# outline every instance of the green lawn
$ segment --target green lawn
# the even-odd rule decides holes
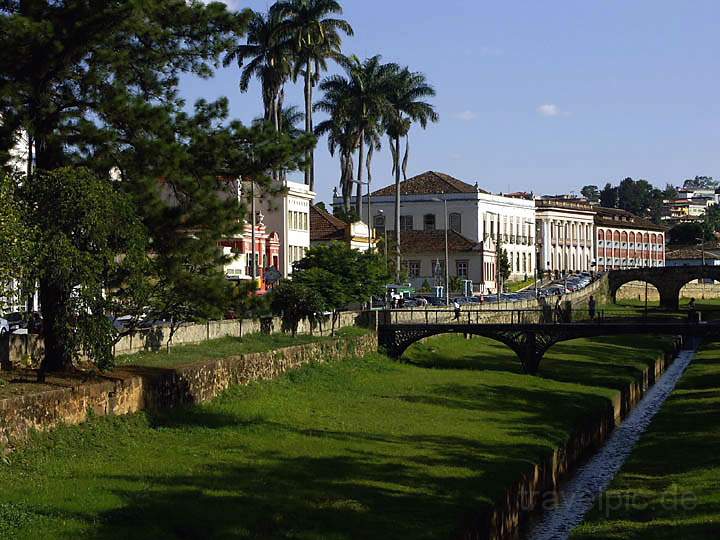
[[[520,374],[518,361],[505,347],[483,339],[464,340],[459,336],[444,336],[412,346],[406,362],[395,362],[379,355],[299,369],[279,379],[232,389],[210,403],[157,416],[147,414],[95,419],[81,427],[66,427],[37,437],[0,467],[0,538],[142,538],[165,539],[220,538],[347,539],[353,538],[412,539],[448,538],[464,514],[484,509],[522,472],[565,440],[574,425],[593,411],[606,409],[617,388],[640,375],[640,370],[669,345],[665,339],[636,337],[610,340],[578,340],[557,345],[547,355],[538,378]]]
[[[614,304],[610,303],[598,306],[598,311],[603,313],[605,318],[614,317],[642,317],[645,312],[645,304],[643,300],[623,299]],[[683,316],[687,316],[687,306],[690,300],[686,298],[680,298],[680,312],[669,312],[659,307],[659,301],[648,301],[648,315],[654,318],[665,318]],[[702,300],[698,299],[696,302],[696,309],[703,312],[703,320],[715,319],[720,317],[720,299],[710,299]]]
[[[289,334],[277,333],[268,335],[264,334],[251,334],[241,338],[233,337],[227,337],[190,345],[180,345],[172,347],[169,352],[164,349],[156,352],[150,351],[118,356],[116,360],[116,365],[133,365],[155,367],[171,367],[208,360],[224,358],[248,353],[263,352],[280,348],[310,343],[333,338],[329,336],[322,336],[299,335],[293,337]],[[357,327],[345,327],[336,332],[337,337],[349,337],[367,334],[367,330]]]
[[[508,292],[516,292],[529,287],[533,285],[535,281],[535,279],[531,277],[527,279],[522,281],[509,282],[505,284]]]
[[[717,539],[720,534],[720,403],[720,341],[706,345],[696,357],[670,397],[663,406],[602,499],[602,505],[598,504],[584,523],[573,534],[574,540],[646,540],[690,540]]]

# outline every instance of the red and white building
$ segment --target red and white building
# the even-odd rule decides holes
[[[255,273],[259,291],[266,292],[271,284],[265,283],[265,275],[272,267],[279,272],[280,266],[280,239],[278,233],[269,231],[263,222],[264,218],[261,212],[257,212],[255,230],[255,247],[253,251],[252,236],[252,224],[245,223],[244,233],[233,238],[222,240],[219,244],[223,250],[223,253],[232,258],[224,267],[224,272],[227,279],[232,280],[251,280],[253,271],[252,260],[254,254],[256,268]]]
[[[605,208],[596,208],[595,223],[596,269],[600,271],[629,268],[665,266],[665,236],[666,228],[622,210]]]

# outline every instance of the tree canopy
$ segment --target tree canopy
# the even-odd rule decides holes
[[[108,367],[112,362],[110,323],[106,316],[112,296],[133,280],[135,274],[145,272],[148,257],[146,232],[130,200],[107,181],[99,178],[86,169],[68,167],[34,174],[24,179],[19,190],[27,229],[31,231],[33,246],[30,268],[32,278],[47,284],[40,292],[42,305],[57,308],[43,310],[46,354],[41,366],[41,373],[51,370],[68,369],[81,353],[86,353],[101,367]]]
[[[294,265],[293,274],[293,281],[307,286],[318,292],[323,300],[323,307],[327,310],[336,310],[349,304],[367,302],[371,296],[382,296],[388,279],[384,259],[374,252],[360,252],[351,248],[348,244],[341,242],[331,242],[331,243],[314,247],[308,250],[305,257]]]

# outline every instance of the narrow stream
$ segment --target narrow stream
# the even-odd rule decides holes
[[[573,477],[563,485],[557,498],[557,505],[545,511],[531,522],[525,537],[528,540],[563,540],[568,538],[572,530],[582,522],[586,514],[592,507],[597,497],[603,493],[628,457],[640,437],[648,427],[652,419],[673,390],[677,382],[693,358],[695,351],[681,351],[673,363],[641,400],[622,423],[615,429],[604,446],[586,463],[577,469]]]

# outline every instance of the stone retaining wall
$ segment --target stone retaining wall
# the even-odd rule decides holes
[[[182,325],[176,332],[172,339],[172,345],[194,344],[209,340],[227,337],[239,337],[263,331],[270,333],[279,333],[282,328],[281,320],[276,317],[267,320],[266,328],[262,327],[261,321],[252,319],[211,321],[204,323]],[[5,340],[0,340],[0,368],[5,369],[20,365],[37,366],[44,352],[43,339],[36,335],[20,335],[14,334]],[[156,327],[138,331],[119,340],[114,349],[114,355],[132,354],[143,351],[157,351],[165,347],[169,337],[169,329],[165,327]],[[335,324],[335,329],[351,326],[366,326],[367,315],[360,311],[339,312],[339,317]],[[298,333],[326,336],[331,335],[332,327],[329,317],[323,324],[312,328],[307,320],[302,320],[298,328]]]
[[[209,400],[231,386],[276,377],[287,371],[309,363],[322,363],[351,356],[361,356],[377,350],[377,339],[374,334],[353,338],[341,338],[279,349],[271,352],[246,354],[224,359],[185,365],[174,369],[133,367],[120,368],[107,375],[104,381],[81,384],[77,386],[0,400],[0,448],[11,446],[24,439],[33,431],[46,431],[64,424],[76,424],[86,421],[90,415],[120,415],[133,413],[148,409],[155,410],[199,403]]]
[[[694,282],[686,285],[680,290],[680,297],[682,298],[711,299],[716,299],[720,298],[720,283],[704,284]],[[618,291],[616,297],[619,300],[626,299],[645,301],[645,283],[636,281],[622,286]],[[659,294],[656,288],[652,285],[647,286],[648,301],[659,301]]]
[[[653,365],[644,370],[641,378],[623,389],[604,411],[598,411],[594,417],[589,419],[578,426],[568,442],[563,446],[554,450],[542,463],[534,464],[531,470],[513,483],[496,502],[492,510],[481,515],[470,517],[465,520],[457,537],[466,540],[509,540],[517,537],[530,512],[540,507],[544,494],[558,492],[561,483],[589,453],[601,447],[617,424],[626,416],[671,363],[680,347],[678,339],[675,353],[668,353],[657,358]]]

